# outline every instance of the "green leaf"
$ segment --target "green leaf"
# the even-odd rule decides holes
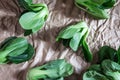
[[[39,23],[40,21],[39,26],[36,27],[32,29],[33,34],[34,33],[38,31],[40,30],[38,29],[42,29],[41,28],[44,24],[45,20],[44,22],[44,18],[40,18],[42,19],[39,19]]]
[[[90,70],[92,71],[89,71],[85,72],[83,76],[83,80],[109,80],[107,77],[102,74],[99,73],[95,71]]]
[[[6,46],[5,50],[10,52],[9,53],[8,55],[11,56],[16,56],[21,54],[28,48],[28,44],[27,40],[21,37],[15,39],[7,46]]]
[[[72,38],[75,34],[75,33],[79,32],[82,28],[87,28],[87,24],[83,21],[80,21],[80,22],[74,25],[69,26],[61,31],[60,32],[56,39],[56,41],[59,41],[59,39],[68,39]]]
[[[93,58],[92,53],[86,41],[87,37],[89,33],[89,30],[87,30],[86,33],[84,31],[84,35],[81,42],[82,46],[82,50],[84,54],[84,56],[86,60],[86,61],[91,62]]]
[[[116,55],[117,50],[116,52],[116,50],[108,46],[105,46],[101,47],[98,53],[99,58],[99,62],[100,64],[103,60],[108,59],[115,61]]]
[[[82,33],[79,32],[77,33],[75,33],[75,34],[71,40],[70,42],[70,46],[73,51],[77,51],[77,50],[79,46],[79,42],[80,44],[81,38],[84,36],[80,34]]]
[[[66,29],[65,29],[59,33],[58,37],[56,39],[57,42],[60,38],[66,39],[68,39],[72,38],[75,33],[78,32],[78,29],[74,28],[68,28]]]
[[[24,53],[16,56],[8,56],[9,61],[15,63],[19,63],[27,61],[31,59],[34,53],[34,49],[29,43],[28,48],[25,52],[24,50]]]
[[[70,42],[70,47],[74,50],[72,51],[77,51],[78,48],[81,43],[82,45],[82,41],[86,39],[87,35],[86,33],[88,32],[88,28],[84,28],[79,31],[81,32],[76,33],[73,37]],[[85,37],[85,39],[81,39],[84,38]]]
[[[86,61],[91,62],[93,58],[92,54],[88,45],[86,41],[84,40],[82,43],[82,50],[84,54],[84,56],[86,60]]]
[[[31,29],[38,27],[39,27],[39,23],[41,22],[41,20],[40,20],[42,16],[39,16],[39,14],[34,12],[28,12],[23,15],[21,17],[19,21],[21,25],[23,28],[28,30]],[[44,21],[42,21],[42,22],[43,22]]]

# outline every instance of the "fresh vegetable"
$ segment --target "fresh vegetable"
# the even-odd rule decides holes
[[[109,60],[104,60],[101,64],[102,70],[103,68],[103,72],[109,79],[110,80],[120,80],[120,65],[117,63],[113,61]]]
[[[85,72],[83,76],[83,80],[120,80],[120,65],[117,63],[113,61],[108,59],[109,60],[105,59],[107,60],[103,60],[101,64],[100,62],[100,66],[99,64],[95,65],[93,65],[89,68],[87,72]]]
[[[90,61],[92,61],[92,54],[86,41],[86,39],[88,35],[89,32],[87,24],[83,21],[80,22],[74,25],[72,25],[65,29],[60,32],[56,39],[56,41],[58,41],[62,40],[62,41],[65,46],[69,46],[73,51],[77,51],[80,46],[82,46],[82,47],[84,54],[85,59],[89,62]]]
[[[40,30],[44,24],[47,19],[48,15],[49,14],[48,9],[46,4],[38,3],[40,4],[33,4],[32,0],[19,0],[20,5],[24,8],[27,12],[23,14],[22,15],[19,20],[19,22],[22,28],[26,30],[25,31],[24,35],[28,35],[32,33],[34,33]]]
[[[32,46],[29,44],[25,38],[20,37],[16,38],[18,37],[10,37],[6,39],[0,44],[0,61],[1,65],[3,63],[13,62],[11,63],[19,63],[27,61],[32,58],[33,54],[34,54],[34,50]]]
[[[75,3],[77,7],[81,9],[90,14],[96,18],[105,19],[109,18],[109,16],[106,10],[107,9],[109,9],[113,7],[116,2],[116,0],[75,0]]]
[[[108,46],[104,46],[102,47],[101,47],[98,53],[99,53],[98,57],[100,61],[99,62],[98,64],[91,65],[88,69],[84,74],[83,76],[83,80],[120,80],[120,63],[119,65],[120,58],[119,60],[120,56],[120,46],[118,50],[116,50]]]
[[[64,77],[66,77],[72,74],[73,72],[73,67],[63,59],[57,59],[59,60],[55,60],[48,63],[39,67],[33,68],[28,71],[27,76],[26,75],[27,80],[64,80]]]

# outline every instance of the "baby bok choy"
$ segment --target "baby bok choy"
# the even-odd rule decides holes
[[[90,14],[96,18],[102,19],[106,19],[110,17],[109,16],[106,10],[112,8],[114,5],[116,1],[117,0],[75,0],[75,3],[77,7],[81,9]]]
[[[102,63],[93,65],[89,68],[87,72],[85,72],[83,76],[83,80],[120,80],[120,64],[117,63],[109,59],[105,59],[107,60],[103,60]]]
[[[119,62],[120,58],[119,60],[120,56],[120,54],[119,50],[120,52],[120,48],[119,46],[118,50],[116,50],[112,48],[109,46],[104,46],[100,48],[98,52],[98,54],[99,62],[96,64],[91,65],[84,74],[83,76],[83,80],[120,80],[120,66]]]
[[[18,0],[22,8],[23,7],[26,11],[26,13],[22,14],[19,20],[19,22],[21,26],[25,31],[24,35],[28,35],[32,33],[34,33],[40,30],[44,24],[47,19],[49,13],[48,10],[47,5],[45,4],[40,3],[36,4],[33,3],[32,0]]]
[[[29,70],[26,77],[27,79],[28,80],[64,80],[64,77],[66,77],[72,74],[73,72],[73,67],[63,59],[57,59],[59,60],[55,60],[48,63],[39,67],[36,67]]]
[[[120,59],[120,48],[119,46],[118,50],[116,50],[112,48],[109,46],[103,46],[103,48],[102,46],[98,52],[98,56],[99,62],[96,64],[90,66],[84,74],[83,76],[83,80],[120,80],[120,62],[119,64],[120,60],[119,57]]]
[[[88,35],[89,31],[87,24],[83,21],[82,21],[74,25],[72,25],[70,26],[65,29],[64,29],[61,31],[60,32],[56,39],[56,41],[62,40],[62,41],[65,46],[69,46],[73,51],[77,51],[80,46],[82,46],[83,51],[85,59],[89,62],[92,61],[92,54],[87,43],[86,39]]]
[[[101,64],[102,70],[103,68],[103,73],[107,76],[109,80],[120,80],[120,65],[117,63],[113,61],[109,60],[104,60]]]
[[[0,44],[0,62],[1,64],[10,62],[15,63],[19,63],[27,61],[32,58],[33,54],[34,54],[34,50],[31,44],[29,44],[25,38],[20,37],[16,38],[18,37],[10,37],[6,39]]]

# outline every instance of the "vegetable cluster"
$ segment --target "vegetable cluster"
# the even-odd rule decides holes
[[[107,9],[109,9],[113,7],[116,1],[117,0],[75,0],[75,2],[76,6],[88,13],[95,17],[96,18],[105,19],[109,18],[109,16],[106,10]]]
[[[114,49],[109,47],[110,46],[105,46],[99,49],[101,50],[98,52],[99,56],[99,64],[92,65],[88,70],[88,71],[84,73],[83,80],[120,80],[120,48],[117,50]],[[6,39],[0,44],[0,63],[6,63],[10,62],[15,63],[19,63],[27,61],[32,58],[33,54],[34,54],[34,50],[32,46],[25,38],[19,37],[10,37]],[[19,22],[21,26],[25,31],[24,36],[25,34],[25,36],[30,34],[35,33],[41,29],[48,17],[49,12],[46,4],[38,3],[40,4],[34,4],[32,0],[18,0],[22,8],[23,7],[25,9],[25,13],[22,14],[19,20]],[[74,25],[69,26],[60,32],[56,39],[56,41],[58,41],[62,40],[63,44],[66,46],[70,47],[73,51],[77,51],[80,46],[82,46],[82,48],[86,61],[91,62],[93,57],[86,40],[88,35],[89,31],[87,24],[83,21],[80,22]],[[28,71],[26,78],[28,80],[64,80],[64,77],[66,77],[72,74],[73,72],[73,67],[63,59],[57,59],[59,60],[55,60],[48,63],[39,67],[33,68]],[[106,11],[106,9],[109,9],[113,7],[116,1],[117,0],[75,0],[75,2],[76,6],[77,6],[88,13],[97,18],[104,19],[106,19],[110,17]]]
[[[57,41],[62,40],[62,41],[65,46],[69,46],[73,51],[77,51],[80,46],[82,46],[83,51],[85,59],[89,62],[90,61],[92,61],[92,54],[87,43],[86,39],[88,35],[89,31],[87,24],[83,21],[80,22],[74,25],[72,25],[61,31],[60,32],[57,37],[56,40]]]
[[[19,0],[20,5],[24,8],[27,12],[22,15],[19,20],[19,22],[23,29],[25,29],[25,31],[24,35],[28,35],[32,33],[34,33],[40,30],[41,28],[44,24],[47,19],[48,15],[49,14],[48,9],[46,4],[38,3],[40,4],[33,4],[32,0]]]
[[[1,65],[3,63],[13,62],[11,63],[19,63],[27,61],[32,58],[33,54],[34,54],[34,50],[32,46],[29,44],[25,38],[20,37],[16,38],[18,37],[10,37],[6,39],[0,44],[0,61]]]
[[[33,68],[28,71],[27,75],[26,79],[27,77],[27,80],[64,80],[64,77],[66,77],[72,74],[73,72],[73,67],[63,59],[57,59],[59,60],[55,60],[48,63],[39,67]]]
[[[89,67],[88,71],[84,73],[83,78],[83,80],[120,80],[120,65],[119,60],[120,56],[119,58],[120,52],[120,47],[117,52],[115,49],[114,49],[108,46],[102,46],[104,47],[100,48],[99,55],[99,61],[100,59],[99,64],[95,64]]]

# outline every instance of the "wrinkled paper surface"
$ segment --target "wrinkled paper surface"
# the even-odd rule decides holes
[[[116,3],[115,7],[110,10],[109,13],[111,15],[109,19],[105,20],[96,20],[86,13],[77,8],[74,3],[74,0],[34,0],[34,3],[45,3],[48,5],[49,11],[49,16],[43,28],[37,33],[26,37],[29,41],[34,47],[36,52],[34,56],[30,61],[19,64],[6,64],[0,65],[0,80],[25,80],[26,74],[29,68],[35,67],[43,64],[51,60],[60,59],[65,59],[74,66],[75,69],[74,74],[67,79],[65,80],[82,80],[81,78],[82,74],[87,68],[90,64],[86,62],[85,61],[81,48],[76,52],[74,52],[69,48],[64,47],[61,42],[56,42],[55,39],[61,29],[75,23],[80,21],[81,20],[86,21],[88,25],[91,30],[87,39],[87,40],[94,55],[94,64],[97,60],[97,54],[96,54],[100,47],[104,45],[108,45],[116,49],[118,49],[118,48],[120,44],[120,0]],[[21,13],[23,10],[18,4],[17,0],[0,0],[0,42],[1,42],[6,38],[12,36],[20,36],[24,37],[23,35],[24,31],[20,26],[18,21]]]

